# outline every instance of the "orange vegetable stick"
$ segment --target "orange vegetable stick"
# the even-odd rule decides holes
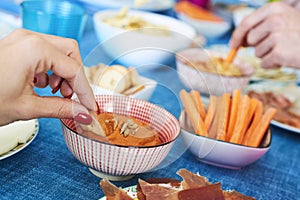
[[[218,117],[220,117],[219,122],[219,124],[217,134],[217,139],[225,141],[226,131],[229,119],[230,103],[230,95],[229,93],[224,93],[220,99],[221,100],[222,112],[221,110],[222,114]]]
[[[199,6],[197,6],[187,1],[181,1],[175,4],[174,8],[177,12],[181,12],[187,15],[192,18],[197,19],[203,20],[216,22],[220,22],[224,21],[223,19],[214,14],[214,13]]]
[[[190,94],[193,99],[198,111],[199,112],[202,119],[203,120],[205,119],[206,113],[205,109],[202,103],[200,93],[198,91],[192,90],[190,93]]]
[[[269,126],[272,119],[275,115],[277,111],[275,108],[271,108],[271,107],[266,110],[266,111],[263,115],[261,119],[256,127],[253,132],[253,133],[247,142],[248,147],[249,146],[258,147],[260,144]]]
[[[210,96],[210,100],[206,115],[205,121],[204,121],[207,133],[208,131],[209,133],[209,130],[211,126],[214,116],[216,108],[217,102],[217,97],[212,95]]]
[[[232,48],[234,49],[230,49],[228,56],[226,59],[226,62],[231,63],[232,63],[232,62],[234,59],[237,53],[238,49],[239,48]]]
[[[243,145],[247,145],[247,142],[252,135],[254,131],[254,130],[257,126],[262,117],[263,113],[263,104],[262,102],[258,100],[255,111],[254,110],[254,115],[251,123],[250,126],[246,132],[242,143]]]
[[[207,136],[207,132],[203,121],[201,118],[200,113],[198,112],[196,107],[191,96],[185,90],[181,90],[180,93],[180,97],[187,115],[191,122],[194,129],[195,133],[203,136]]]
[[[249,113],[247,114],[245,123],[244,128],[242,132],[243,137],[237,142],[241,144],[243,143],[243,140],[245,136],[251,122],[251,121],[253,118],[256,108],[257,105],[259,101],[255,98],[251,98],[250,101],[250,106]]]
[[[241,91],[239,90],[235,90],[233,93],[231,103],[230,113],[229,117],[229,121],[226,135],[225,139],[226,141],[230,141],[230,139],[232,136],[235,125],[236,125],[237,115],[239,108],[240,101],[241,95]]]
[[[244,127],[250,107],[250,99],[248,95],[244,95],[242,98],[241,103],[239,107],[238,115],[237,116],[236,125],[235,125],[233,133],[230,139],[230,142],[238,144],[240,144],[241,138],[243,138],[243,131]]]

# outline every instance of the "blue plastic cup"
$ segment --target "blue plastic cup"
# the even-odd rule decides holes
[[[23,28],[38,32],[60,36],[69,38],[73,38],[79,42],[84,30],[88,16],[84,8],[77,4],[66,1],[46,0],[36,0],[32,1],[25,1],[21,4],[22,26]]]

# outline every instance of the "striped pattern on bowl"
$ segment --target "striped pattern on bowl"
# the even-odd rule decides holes
[[[112,175],[124,176],[141,173],[151,170],[164,160],[174,143],[180,132],[180,128],[178,120],[171,114],[167,111],[160,107],[145,101],[124,96],[104,95],[97,95],[96,99],[102,112],[109,112],[134,117],[144,122],[149,123],[152,127],[158,131],[162,144],[156,146],[144,147],[135,147],[119,146],[91,139],[78,134],[75,130],[75,125],[73,120],[69,119],[62,119],[62,125],[64,138],[68,148],[79,161],[85,165],[100,172]]]

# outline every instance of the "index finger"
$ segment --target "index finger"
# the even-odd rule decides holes
[[[272,15],[281,11],[282,9],[282,4],[284,3],[277,2],[275,3],[271,3],[264,6],[258,9],[244,18],[238,27],[234,31],[230,40],[229,45],[232,48],[236,48],[243,45],[246,41],[246,37],[249,31],[254,27],[258,25],[263,21],[270,15]]]

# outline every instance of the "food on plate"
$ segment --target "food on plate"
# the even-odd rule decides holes
[[[255,147],[259,147],[268,129],[270,122],[276,113],[276,109],[270,106],[264,108],[262,102],[255,98],[252,98],[247,95],[242,95],[240,90],[235,90],[232,95],[232,96],[228,93],[218,96],[211,95],[207,110],[202,111],[204,106],[201,102],[200,92],[196,91],[192,91],[189,93],[184,90],[180,90],[180,96],[181,100],[188,117],[191,122],[196,134],[203,136],[237,144]],[[203,112],[206,114],[201,114]]]
[[[207,62],[200,60],[192,60],[194,61],[189,60],[189,61],[182,59],[182,63],[183,62],[187,65],[193,68],[206,72],[218,74],[225,76],[241,76],[243,75],[241,70],[236,64],[232,62],[232,63],[227,62],[225,58],[213,56],[211,56],[211,57]]]
[[[208,21],[215,22],[223,22],[224,20],[220,17],[216,15],[212,12],[208,10],[194,4],[187,1],[179,1],[175,6],[174,8],[177,12],[186,14],[187,15],[190,17],[195,19]]]
[[[141,179],[138,180],[137,190],[137,194],[138,200],[161,200],[159,199],[168,200],[194,200],[198,199],[207,200],[215,199],[234,200],[232,199],[241,200],[252,200],[256,198],[248,196],[242,194],[234,190],[230,191],[222,190],[221,183],[213,183],[209,182],[206,178],[198,174],[195,174],[185,169],[181,169],[176,173],[183,179],[181,181],[174,179],[163,178],[163,179],[158,178],[158,179],[153,178],[145,181]],[[100,185],[105,195],[107,200],[114,200],[118,199],[130,200],[134,199],[130,196],[120,188],[117,187],[105,179],[100,181]]]
[[[129,31],[134,30],[140,31],[140,32],[152,35],[161,36],[168,36],[171,34],[169,30],[166,26],[162,25],[159,25],[155,24],[143,19],[141,16],[137,15],[132,15],[128,14],[128,7],[123,7],[117,15],[103,19],[103,22],[114,27],[124,29]]]
[[[119,65],[115,65],[109,66],[101,63],[96,66],[89,67],[85,67],[85,72],[87,77],[90,82],[91,83],[102,88],[118,93],[121,93],[125,95],[130,95],[135,93],[141,90],[146,86],[139,84],[139,75],[136,70],[132,67],[127,68],[123,66]]]
[[[287,86],[289,87],[285,87],[280,90],[268,91],[261,92],[252,90],[248,91],[248,95],[253,98],[259,99],[264,105],[265,110],[269,107],[273,107],[277,109],[277,112],[275,116],[274,115],[274,120],[297,128],[300,128],[300,99],[299,90],[297,86]]]
[[[154,146],[162,143],[161,142],[158,132],[152,127],[147,123],[141,121],[133,117],[122,115],[110,113],[101,113],[96,116],[104,133],[104,137],[96,134],[87,130],[81,129],[81,126],[77,127],[79,133],[87,137],[101,141],[109,142],[109,143],[118,145],[129,146]]]
[[[20,145],[22,145],[29,141],[31,139],[32,139],[35,128],[36,128],[34,124],[35,123],[32,119],[27,121],[19,121],[3,126],[0,127],[0,156],[12,150]]]

